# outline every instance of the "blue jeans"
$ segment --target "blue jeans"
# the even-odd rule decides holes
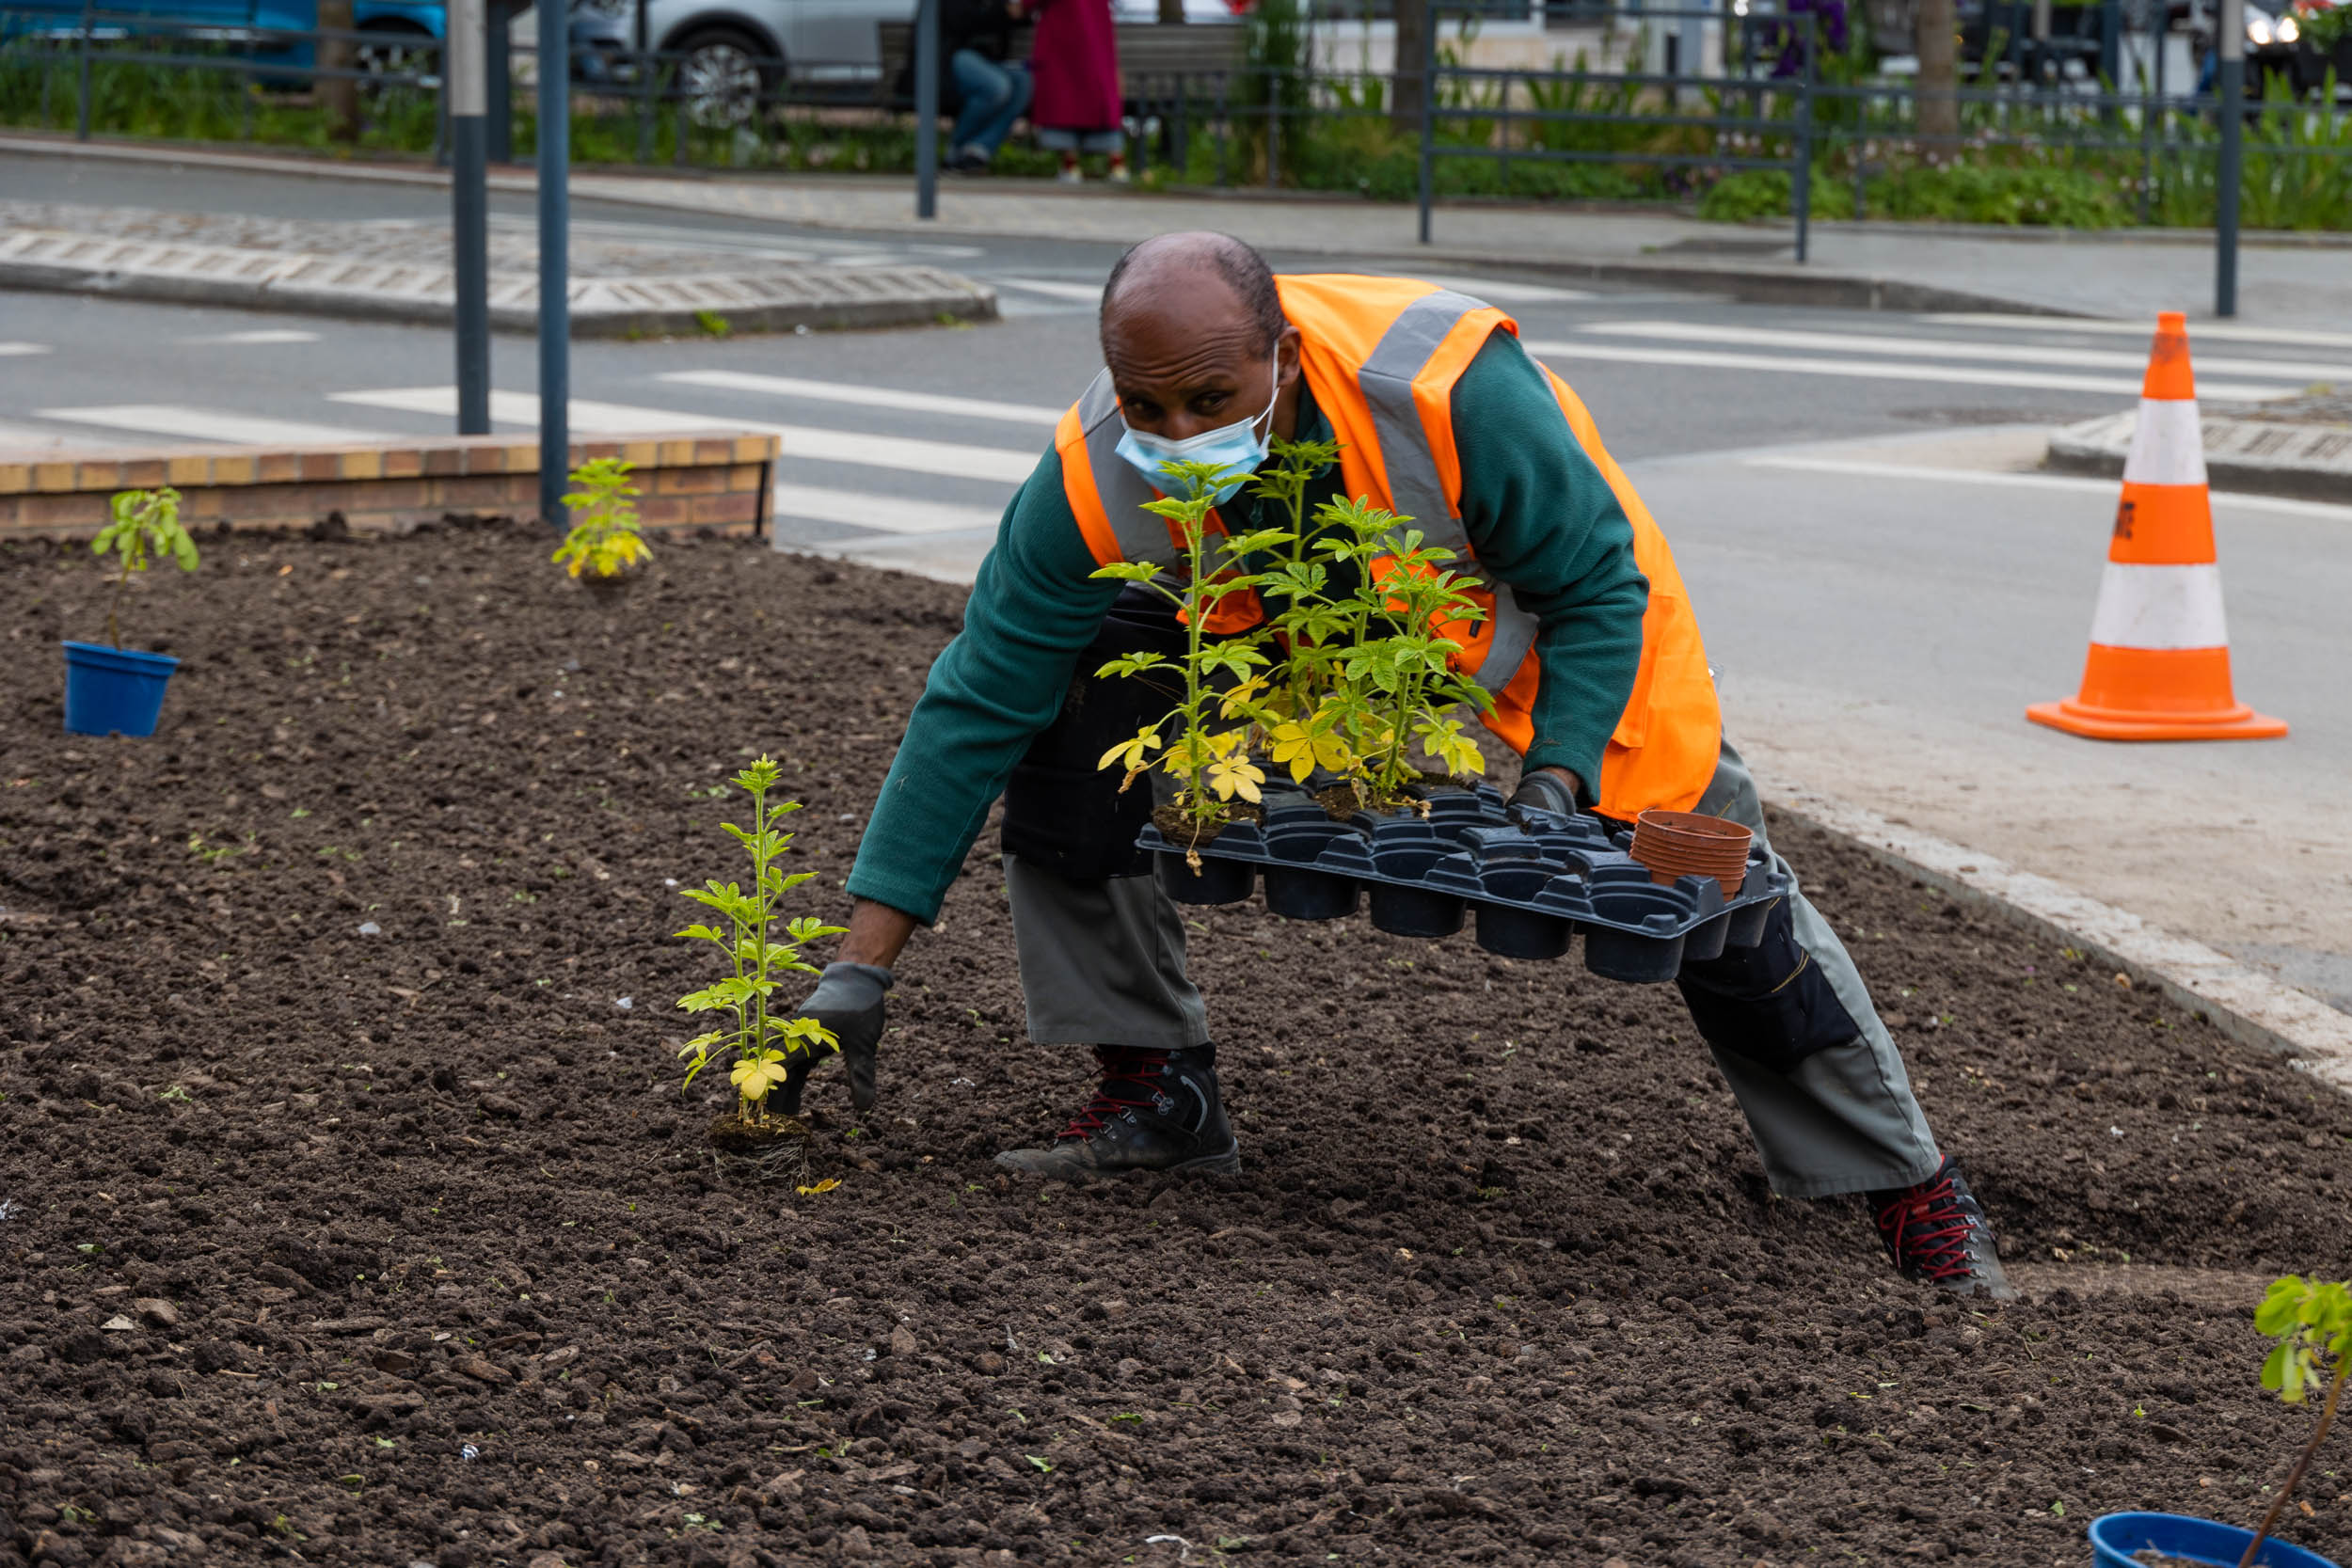
[[[963,103],[953,129],[951,148],[958,152],[969,149],[993,157],[1030,102],[1034,84],[1025,65],[999,63],[971,49],[960,49],[951,55],[950,70]]]

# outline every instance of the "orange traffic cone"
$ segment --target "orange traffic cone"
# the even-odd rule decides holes
[[[2078,736],[2113,740],[2270,738],[2287,735],[2286,721],[2256,713],[2233,697],[2221,590],[2185,318],[2180,312],[2160,313],[2090,641],[2079,695],[2027,707],[2028,720]]]

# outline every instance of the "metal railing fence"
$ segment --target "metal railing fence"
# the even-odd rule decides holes
[[[1251,67],[1129,74],[1125,95],[1136,170],[1172,184],[1298,186],[1416,202],[1424,240],[1443,205],[1483,199],[1686,202],[1742,176],[1758,210],[1786,214],[1801,257],[1822,217],[1926,216],[1962,165],[2024,190],[2035,181],[2100,221],[2179,224],[2210,222],[2227,151],[2219,103],[2144,78],[2132,87],[1980,70],[1945,96],[1924,91],[1916,81],[1871,78],[1818,44],[1814,16],[1656,9],[1593,13],[1633,38],[1626,55],[1644,62],[1641,29],[1721,24],[1720,55],[1708,71],[1572,66],[1513,70],[1470,64],[1441,46],[1420,74],[1417,109],[1397,112],[1395,72]],[[373,32],[171,26],[90,3],[74,11],[0,12],[0,120],[95,134],[118,125],[127,102],[161,115],[177,95],[204,134],[253,138],[323,79],[359,80],[377,144],[439,155],[442,43],[431,37]],[[729,88],[689,54],[574,51],[571,146],[582,161],[898,173],[914,166],[918,128],[886,84],[811,62],[753,61]],[[2239,170],[2255,226],[2352,229],[2352,115],[2329,99],[2248,105]],[[1922,135],[1921,107],[1932,96],[1948,105],[1957,135]],[[358,52],[349,68],[320,63],[325,42]],[[535,52],[516,38],[513,69],[534,76]]]
[[[71,79],[72,127],[86,141],[109,88],[123,84],[134,94],[159,94],[166,100],[151,108],[202,119],[202,109],[234,105],[237,140],[252,138],[260,90],[289,88],[323,81],[353,81],[379,102],[405,93],[428,121],[437,115],[442,42],[427,34],[359,29],[285,29],[257,23],[159,23],[153,16],[86,4],[77,8],[23,12],[0,8],[0,119],[20,124],[29,119],[44,128],[62,128],[59,76]],[[326,64],[322,55],[341,51],[352,58],[350,65]]]

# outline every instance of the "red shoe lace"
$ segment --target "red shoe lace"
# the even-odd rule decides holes
[[[1059,1140],[1089,1138],[1102,1130],[1107,1120],[1125,1109],[1154,1109],[1159,1081],[1171,1056],[1168,1051],[1120,1047],[1097,1047],[1095,1052],[1103,1072],[1094,1095],[1057,1136]],[[1126,1097],[1113,1091],[1120,1086],[1132,1091]]]
[[[1935,1282],[1971,1275],[1975,1271],[1967,1250],[1975,1224],[1959,1206],[1948,1170],[1931,1180],[1905,1191],[1878,1210],[1875,1220],[1899,1267],[1913,1268]]]

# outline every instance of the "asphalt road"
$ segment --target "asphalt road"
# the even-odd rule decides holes
[[[980,238],[931,245],[891,234],[787,230],[738,219],[584,202],[575,205],[577,226],[598,236],[721,248],[788,247],[839,261],[930,261],[997,285],[1009,319],[958,342],[931,331],[578,345],[574,356],[577,393],[628,404],[649,402],[648,384],[666,372],[720,367],[821,380],[862,380],[1020,403],[1063,405],[1095,368],[1090,297],[1119,248],[1097,243]],[[2074,420],[2128,405],[2128,399],[2059,389],[1864,380],[1761,372],[1591,358],[1565,368],[1621,458],[2020,419]],[[160,379],[195,385],[215,380],[252,413],[288,418],[315,405],[317,371],[363,366],[380,387],[450,380],[447,337],[437,329],[268,319],[258,324],[320,331],[321,342],[299,353],[230,354],[214,344],[182,356],[177,340],[252,328],[238,313],[0,295],[0,338],[71,341],[84,351],[41,372],[56,378],[47,406],[115,402],[126,348],[161,356]],[[445,224],[447,194],[434,188],[52,157],[0,157],[0,195],[10,198],[374,223]],[[1685,294],[1563,290],[1502,273],[1477,275],[1534,341],[1571,333],[1586,322],[1669,317],[1682,325],[1759,326],[1830,335],[1884,327],[1893,318],[1734,305]],[[495,384],[524,391],[534,384],[534,351],[529,340],[506,337],[493,344]],[[2037,342],[2133,352],[2108,334],[2042,333]],[[529,226],[533,214],[528,198],[493,194],[493,221]],[[0,396],[0,420],[39,405],[19,374]],[[747,415],[740,402],[695,400],[666,388],[660,404]],[[1329,261],[1275,255],[1277,266],[1327,267]],[[1932,336],[1965,340],[1982,329],[1939,325]],[[407,425],[374,420],[376,429],[437,428],[431,420]]]
[[[2352,510],[2226,498],[2216,505],[2241,696],[2295,722],[2290,740],[2249,745],[2103,747],[2026,725],[2025,705],[2071,692],[2078,674],[2114,501],[2109,485],[2029,473],[2046,425],[2133,407],[2146,337],[2122,324],[1899,316],[1746,306],[1694,295],[1558,288],[1506,272],[1463,275],[1445,278],[1512,310],[1532,348],[1575,384],[1676,545],[1718,663],[1732,729],[1767,778],[1839,795],[2066,882],[2233,952],[2352,1008],[2352,852],[2333,830],[2352,765],[2352,684],[2342,679],[2352,578]],[[784,431],[776,541],[958,579],[977,565],[1007,498],[1095,366],[1094,298],[1115,249],[1099,244],[975,239],[940,243],[581,203],[576,219],[598,236],[733,250],[789,250],[840,267],[930,260],[996,285],[1007,319],[979,328],[578,344],[574,356],[575,430],[754,423]],[[444,331],[63,296],[0,293],[0,446],[271,439],[273,433],[441,432],[451,428],[451,346]],[[20,198],[419,225],[446,221],[436,189],[42,158],[0,161],[0,194]],[[2352,383],[2352,339],[2200,328],[2194,347],[2207,401]],[[509,431],[534,423],[532,342],[494,342],[495,417]],[[498,198],[495,222],[528,225],[527,202]]]

